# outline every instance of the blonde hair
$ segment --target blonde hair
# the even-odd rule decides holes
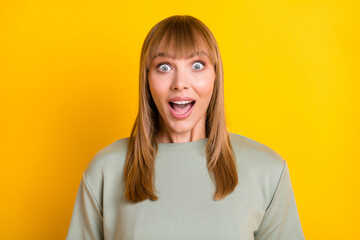
[[[235,156],[231,145],[226,123],[224,107],[224,90],[222,61],[218,46],[215,38],[207,26],[197,19],[191,16],[183,15],[184,16],[176,15],[165,19],[156,24],[149,32],[144,41],[141,52],[139,75],[139,104],[138,113],[130,134],[126,159],[124,167],[124,180],[125,186],[124,195],[126,199],[134,203],[148,199],[153,200],[159,199],[155,194],[154,177],[154,170],[155,160],[158,148],[155,138],[158,128],[158,121],[159,113],[152,98],[147,77],[148,68],[152,58],[161,52],[166,54],[169,49],[174,51],[176,58],[184,57],[199,50],[205,50],[209,55],[210,60],[214,63],[215,77],[213,92],[206,114],[206,137],[208,140],[206,148],[207,166],[210,175],[216,186],[216,190],[214,194],[214,200],[220,200],[233,191],[238,183]]]

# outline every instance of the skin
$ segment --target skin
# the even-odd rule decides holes
[[[171,55],[161,54],[153,59],[150,64],[148,74],[149,85],[152,96],[160,115],[159,119],[161,127],[156,137],[157,143],[174,143],[189,142],[203,139],[207,136],[205,135],[206,119],[206,111],[209,105],[213,90],[215,78],[214,66],[210,61],[205,52],[199,51],[191,55],[187,58],[175,59]],[[185,119],[176,119],[171,113],[168,105],[170,98],[179,96],[185,97],[189,97],[197,101],[190,116]]]

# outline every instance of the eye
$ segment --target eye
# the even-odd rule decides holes
[[[192,65],[194,70],[200,70],[204,67],[204,63],[200,62],[196,62]]]
[[[167,64],[163,63],[163,64],[158,65],[157,69],[162,72],[167,72],[171,70],[171,68],[169,64]]]

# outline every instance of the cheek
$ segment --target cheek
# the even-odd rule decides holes
[[[200,96],[207,97],[212,94],[214,84],[215,76],[215,75],[210,73],[198,79],[199,80],[195,82],[195,86],[194,87]]]
[[[150,76],[149,75],[148,79],[150,91],[152,96],[155,102],[156,101],[166,97],[166,89],[165,84],[161,84],[161,82],[159,79],[153,78]]]

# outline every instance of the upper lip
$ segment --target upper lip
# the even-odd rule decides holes
[[[182,97],[178,96],[180,97],[175,97],[170,99],[169,101],[171,102],[180,101],[195,101],[195,100],[189,97]]]

